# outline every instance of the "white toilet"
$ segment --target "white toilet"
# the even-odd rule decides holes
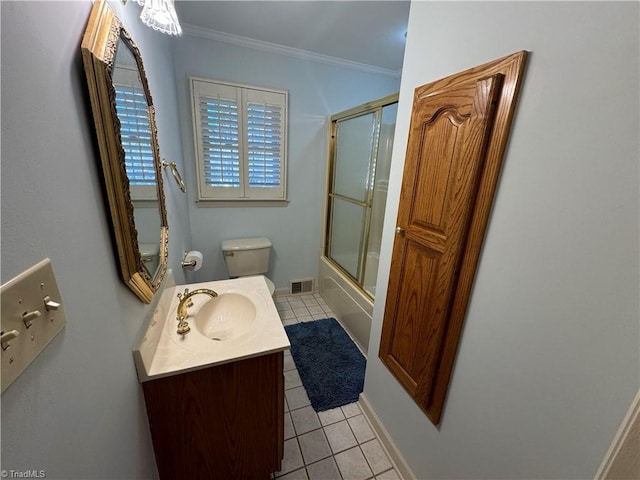
[[[155,243],[139,243],[139,249],[142,261],[144,266],[147,270],[151,277],[154,277],[156,271],[158,266],[159,260],[159,244]]]
[[[261,237],[259,238],[250,238],[230,239],[222,242],[222,249],[229,276],[231,278],[259,275],[264,275],[268,272],[270,253],[272,244],[269,238]],[[271,295],[275,293],[275,286],[273,282],[265,276],[265,279]]]

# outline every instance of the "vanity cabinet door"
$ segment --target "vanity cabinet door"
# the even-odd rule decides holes
[[[204,479],[269,479],[271,472],[279,471],[283,452],[284,430],[284,394],[282,352],[272,354],[187,373],[145,382],[143,386],[156,460],[161,479],[197,478]]]

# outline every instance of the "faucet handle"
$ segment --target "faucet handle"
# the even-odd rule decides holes
[[[178,299],[183,300],[181,299],[189,293],[189,289],[187,288],[185,288],[184,293],[178,293],[177,296]]]
[[[177,330],[178,334],[183,336],[189,332],[190,328],[187,322],[183,320],[182,319],[178,325]]]

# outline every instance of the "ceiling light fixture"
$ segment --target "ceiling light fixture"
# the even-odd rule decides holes
[[[182,34],[182,29],[179,23],[173,0],[134,0],[143,7],[140,17],[143,23],[153,29],[166,34],[178,36]]]

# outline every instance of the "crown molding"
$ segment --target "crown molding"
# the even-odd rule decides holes
[[[246,37],[230,34],[188,24],[182,24],[183,34],[188,36],[206,39],[272,53],[290,56],[303,60],[354,69],[367,73],[392,77],[399,78],[401,74],[401,70],[394,70],[351,61],[295,48],[257,40]]]

